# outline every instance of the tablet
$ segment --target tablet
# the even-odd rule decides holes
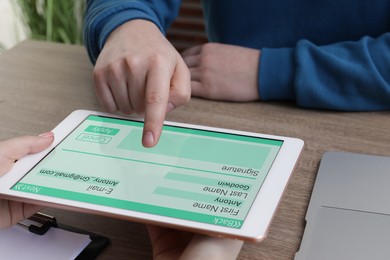
[[[77,110],[64,119],[54,130],[55,140],[51,147],[40,153],[29,155],[16,162],[12,170],[0,178],[0,196],[15,200],[85,212],[202,233],[214,236],[234,238],[250,241],[259,241],[265,238],[267,230],[303,147],[303,141],[298,139],[171,122],[165,122],[159,142],[154,148],[144,148],[141,143],[143,124],[142,120],[94,111]]]

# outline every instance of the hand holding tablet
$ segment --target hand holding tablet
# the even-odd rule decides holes
[[[71,209],[192,231],[217,236],[221,236],[253,241],[259,241],[264,238],[277,206],[303,146],[303,142],[298,139],[176,123],[166,122],[159,142],[154,148],[144,148],[141,143],[143,122],[126,117],[92,111],[83,111],[79,110],[72,113],[53,130],[56,139],[52,146],[43,152],[28,156],[17,162],[11,173],[1,178],[0,194],[11,199]]]
[[[38,136],[27,136],[10,139],[6,141],[0,142],[0,176],[2,176],[10,170],[16,161],[28,154],[41,151],[47,148],[53,142],[54,138],[53,133],[45,133]],[[29,217],[42,208],[41,206],[33,205],[4,199],[0,199],[0,229],[9,227],[17,223],[27,217]]]

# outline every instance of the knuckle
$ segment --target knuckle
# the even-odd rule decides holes
[[[117,62],[113,62],[103,66],[95,67],[93,71],[93,78],[95,81],[103,81],[108,78],[118,79],[120,77],[121,69],[121,64]]]
[[[187,103],[190,100],[191,96],[191,89],[189,88],[187,89],[183,89],[179,90],[177,94],[178,98],[178,99],[182,100],[183,103]]]
[[[154,66],[158,68],[162,68],[166,66],[167,65],[169,61],[168,60],[164,55],[158,54],[157,53],[152,55],[151,55],[148,60],[151,65]]]
[[[207,42],[209,43],[204,43],[206,44],[202,45],[201,50],[201,52],[203,52],[207,53],[211,51],[213,51],[213,50],[216,45],[217,44],[213,43]]]
[[[98,81],[102,81],[104,79],[105,73],[104,69],[101,67],[95,67],[93,71],[93,78],[95,82]]]
[[[121,67],[120,63],[115,62],[113,63],[108,64],[107,69],[107,71],[108,75],[109,75],[114,78],[119,78],[120,72],[120,67]]]
[[[142,63],[142,59],[140,57],[136,56],[127,56],[124,61],[125,65],[129,71],[133,71],[137,69],[136,68],[140,67]]]
[[[153,104],[160,104],[164,102],[164,98],[162,94],[159,92],[155,90],[154,90],[147,92],[145,95],[145,105],[147,106]]]
[[[188,102],[190,102],[189,101],[191,97],[191,90],[187,91],[187,89],[183,89],[181,90],[177,90],[175,94],[174,94],[172,98],[173,98],[174,102],[175,105],[178,106],[182,105]]]

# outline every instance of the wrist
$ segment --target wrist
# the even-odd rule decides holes
[[[270,100],[295,100],[294,81],[295,74],[294,57],[294,52],[292,48],[278,48],[274,49],[264,48],[261,53],[260,63],[258,77],[259,92],[263,101]]]
[[[148,20],[144,19],[135,19],[126,22],[119,26],[111,32],[107,38],[106,43],[113,41],[117,38],[121,38],[123,36],[127,36],[138,37],[138,35],[133,33],[138,33],[143,36],[147,35],[150,33],[156,33],[161,34],[161,32],[156,24]]]

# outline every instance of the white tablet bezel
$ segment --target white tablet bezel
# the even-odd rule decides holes
[[[211,127],[171,122],[166,121],[165,125],[227,133],[278,140],[284,141],[280,149],[269,172],[240,229],[226,227],[192,221],[121,209],[81,202],[16,191],[9,189],[18,181],[48,153],[56,146],[75,128],[90,115],[98,115],[139,121],[140,119],[94,111],[82,110],[77,110],[72,113],[57,126],[53,130],[55,137],[54,143],[48,148],[40,153],[29,155],[23,158],[16,163],[10,172],[0,178],[0,196],[4,198],[47,206],[108,216],[140,222],[161,225],[191,231],[202,233],[214,236],[233,238],[256,242],[263,240],[266,236],[266,234],[289,179],[298,160],[304,144],[302,140],[288,137],[269,135]]]

